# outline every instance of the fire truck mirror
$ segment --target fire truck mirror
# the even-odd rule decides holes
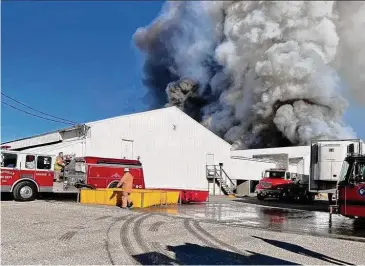
[[[2,153],[0,159],[1,166],[3,166],[4,159],[4,155]]]

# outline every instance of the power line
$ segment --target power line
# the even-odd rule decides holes
[[[30,115],[43,119],[51,121],[60,123],[65,124],[74,125],[74,123],[65,122],[61,121],[59,121],[52,119],[37,115],[26,111],[18,108],[1,100],[1,103],[6,105],[12,108],[25,113],[29,115]]]
[[[69,120],[65,119],[48,114],[31,107],[11,97],[6,95],[5,94],[1,92],[1,95],[5,96],[5,97],[10,99],[17,103],[26,107],[32,110],[40,113],[47,116],[52,117],[59,120],[66,121],[69,125],[70,123],[74,124],[78,124],[79,123]]]

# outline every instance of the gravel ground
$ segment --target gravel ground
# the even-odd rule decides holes
[[[187,217],[180,217],[173,214],[164,214],[123,210],[116,207],[81,205],[76,203],[38,200],[30,203],[21,203],[10,201],[1,202],[1,264],[81,264],[98,265],[112,264],[116,265],[137,264],[210,264],[251,264],[255,265],[304,264],[316,265],[321,264],[361,264],[365,263],[364,243],[353,241],[302,235],[239,227],[233,227],[218,223],[210,223]]]

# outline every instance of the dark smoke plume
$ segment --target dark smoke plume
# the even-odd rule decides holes
[[[137,46],[146,56],[144,67],[144,82],[150,89],[149,96],[153,106],[175,105],[221,137],[232,143],[234,148],[249,148],[272,147],[307,144],[314,139],[333,139],[354,137],[355,133],[343,123],[342,117],[348,103],[342,95],[344,91],[340,83],[341,79],[349,85],[349,91],[358,97],[359,101],[365,102],[363,86],[365,82],[365,36],[362,32],[365,25],[365,6],[364,2],[306,1],[193,1],[177,2],[167,2],[158,18],[145,28],[139,28],[134,35],[134,40]]]

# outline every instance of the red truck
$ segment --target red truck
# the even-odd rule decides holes
[[[134,177],[133,189],[146,189],[142,164],[139,160],[93,157],[89,156],[85,157],[77,157],[70,160],[64,168],[62,182],[56,182],[54,179],[54,168],[55,156],[44,154],[27,153],[4,150],[1,154],[1,192],[10,192],[16,200],[23,201],[35,200],[37,193],[47,192],[62,193],[77,193],[79,188],[89,188],[93,189],[102,188],[111,188],[115,187],[124,173],[124,168],[127,166]],[[207,201],[208,191],[198,191],[179,189],[168,189],[164,188],[164,190],[179,190],[182,203]],[[152,188],[156,190],[161,188]]]
[[[308,176],[289,172],[284,169],[276,168],[266,170],[263,177],[259,182],[259,183],[256,187],[257,199],[262,200],[269,197],[283,199],[288,198],[293,199],[297,199],[308,202],[312,202],[315,198],[315,194],[308,191]]]
[[[350,155],[345,158],[339,180],[337,185],[336,198],[336,204],[330,206],[330,214],[340,214],[347,217],[352,218],[365,218],[365,155]]]

